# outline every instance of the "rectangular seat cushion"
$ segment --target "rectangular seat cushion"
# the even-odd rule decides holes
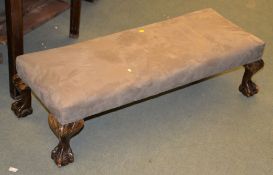
[[[165,21],[129,30],[68,46],[22,55],[17,58],[17,69],[19,77],[30,86],[32,90],[42,102],[61,124],[66,124],[100,112],[154,95],[224,71],[234,67],[246,64],[260,59],[265,45],[263,41],[243,30],[220,15],[212,9],[204,9]]]

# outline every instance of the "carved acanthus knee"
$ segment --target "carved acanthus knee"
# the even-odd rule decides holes
[[[28,115],[32,114],[31,99],[31,90],[16,74],[13,78],[13,82],[17,91],[19,95],[15,98],[16,101],[12,104],[11,109],[15,114],[18,118],[25,117]]]
[[[83,128],[84,124],[84,120],[80,120],[75,122],[64,125],[60,124],[53,115],[49,114],[48,120],[50,128],[51,128],[53,132],[59,140],[59,144],[53,149],[51,153],[51,157],[55,162],[58,167],[64,166],[74,161],[74,156],[72,150],[70,146],[70,139],[79,132]]]
[[[258,87],[251,79],[253,75],[261,69],[263,68],[264,64],[263,60],[258,60],[258,61],[244,65],[245,69],[245,72],[243,77],[242,82],[239,88],[239,91],[244,95],[248,97],[252,96],[257,93],[258,93]]]

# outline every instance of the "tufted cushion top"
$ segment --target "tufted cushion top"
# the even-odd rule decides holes
[[[263,41],[246,32],[211,9],[204,9],[175,18],[145,26],[120,32],[107,36],[59,48],[22,55],[17,58],[17,67],[18,75],[26,82],[41,101],[58,120],[62,124],[66,124],[106,110],[148,97],[201,79],[224,71],[234,67],[246,64],[260,59],[265,45]]]

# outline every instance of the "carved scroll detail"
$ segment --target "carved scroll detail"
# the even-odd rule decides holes
[[[70,146],[70,139],[75,135],[81,131],[81,130],[84,126],[84,120],[80,120],[75,122],[64,125],[61,125],[56,119],[53,115],[49,114],[48,121],[50,127],[53,132],[59,140],[59,144],[53,149],[51,153],[51,157],[55,162],[58,167],[64,166],[74,161],[74,156],[72,150]]]
[[[255,95],[259,91],[258,87],[251,79],[254,74],[264,67],[264,62],[262,59],[255,62],[244,65],[245,69],[245,72],[242,81],[241,85],[239,87],[239,91],[244,95],[247,97],[249,97]]]
[[[28,115],[32,114],[33,111],[31,105],[31,90],[16,74],[13,78],[13,82],[17,92],[18,92],[19,95],[15,98],[16,101],[12,104],[11,109],[15,114],[18,118],[25,117]]]

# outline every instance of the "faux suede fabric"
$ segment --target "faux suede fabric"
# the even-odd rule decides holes
[[[117,33],[111,35],[64,47],[22,55],[17,58],[17,67],[18,75],[26,82],[41,101],[58,120],[62,124],[66,124],[106,110],[110,109],[157,94],[224,71],[234,67],[253,62],[261,58],[265,44],[262,40],[246,32],[220,15],[212,9],[205,9],[161,22]]]

